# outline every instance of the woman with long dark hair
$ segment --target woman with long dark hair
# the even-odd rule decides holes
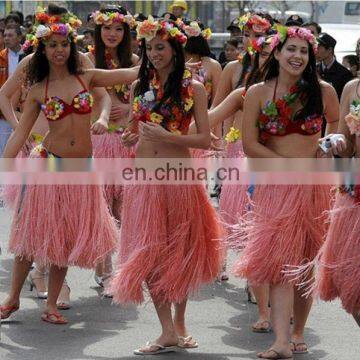
[[[158,339],[135,351],[136,354],[146,355],[174,351],[175,347],[193,348],[199,345],[188,333],[185,324],[185,311],[188,296],[199,288],[201,284],[212,281],[220,270],[222,259],[220,245],[220,231],[215,212],[209,201],[203,185],[173,185],[169,184],[153,185],[125,185],[120,250],[117,270],[109,290],[117,303],[144,302],[143,287],[146,284],[155,306],[162,328],[162,333]],[[142,39],[143,57],[137,82],[133,84],[132,92],[133,112],[130,117],[131,125],[123,134],[123,141],[130,146],[138,140],[136,158],[191,158],[189,148],[207,148],[210,143],[210,133],[206,110],[207,106],[207,97],[203,85],[191,79],[191,73],[185,69],[183,45],[186,41],[186,37],[170,19],[156,21],[151,16],[137,27],[138,37]],[[191,135],[186,134],[193,117],[197,127],[197,134]],[[172,307],[173,303],[175,308],[174,321],[172,317]]]
[[[97,69],[105,69],[129,68],[135,65],[139,60],[138,56],[131,52],[131,41],[130,28],[134,26],[135,22],[132,16],[122,6],[112,6],[108,5],[93,13],[92,17],[95,23],[95,47],[87,54]],[[129,111],[131,106],[130,101],[130,84],[118,84],[107,89],[112,101],[112,106],[109,121],[109,128],[103,135],[95,134],[92,136],[93,152],[95,158],[126,158],[131,156],[130,152],[121,142],[121,135],[126,127]],[[104,188],[105,196],[111,212],[117,221],[121,222],[120,214],[121,214],[122,193],[123,189],[121,185],[106,185]],[[95,274],[95,280],[101,287],[105,286],[109,280],[112,273],[112,266],[111,255],[102,263],[98,264]],[[97,107],[94,108],[96,113]]]
[[[247,278],[251,284],[270,284],[271,318],[276,337],[275,342],[269,350],[258,354],[260,358],[274,359],[293,358],[292,353],[307,353],[307,346],[304,340],[304,329],[313,299],[303,297],[303,290],[299,289],[284,276],[283,271],[286,265],[298,266],[306,259],[313,259],[319,250],[326,232],[323,212],[329,208],[329,187],[320,185],[256,185],[252,195],[253,204],[243,236],[246,244],[242,257],[235,270],[236,275]],[[315,54],[317,43],[310,31],[295,27],[281,27],[273,38],[271,43],[273,50],[264,68],[265,81],[249,88],[244,102],[243,143],[245,153],[248,157],[263,158],[315,158],[318,153],[318,143],[321,133],[321,126],[324,115],[328,121],[327,130],[332,133],[336,130],[338,118],[338,104],[335,91],[331,85],[319,81],[316,72]],[[289,340],[291,310],[294,309],[294,326]]]
[[[67,320],[57,310],[56,302],[69,265],[92,268],[114,249],[117,231],[99,187],[88,185],[26,185],[17,200],[10,236],[9,248],[15,255],[10,294],[1,307],[1,318],[5,319],[20,308],[19,296],[24,282],[34,260],[50,267],[48,295],[46,308],[41,319],[54,324],[66,324]],[[136,70],[114,70],[110,71],[94,69],[85,71],[81,68],[75,42],[77,29],[81,23],[75,16],[69,13],[52,16],[43,11],[37,14],[38,25],[33,39],[36,50],[28,64],[27,81],[32,85],[24,105],[24,110],[18,125],[8,141],[3,156],[7,158],[14,158],[25,143],[41,110],[49,123],[49,131],[42,143],[32,151],[31,157],[76,158],[88,158],[92,153],[90,130],[90,116],[94,100],[88,90],[92,87],[105,87],[121,82],[132,82],[137,76]],[[96,132],[106,132],[109,107],[105,110],[105,117],[98,120],[92,127]],[[64,94],[64,89],[68,90],[64,98],[59,94]]]
[[[238,60],[228,63],[225,67],[221,75],[215,98],[211,107],[215,107],[218,105],[235,89],[245,86],[246,80],[254,65],[254,54],[249,50],[253,41],[265,36],[271,32],[271,27],[273,23],[272,19],[269,15],[265,15],[261,13],[253,14],[248,13],[238,19],[237,24],[243,33],[243,42],[246,53],[240,56]],[[224,124],[223,133],[227,134],[234,121],[238,117],[242,118],[240,112],[235,115],[235,116],[225,120]]]

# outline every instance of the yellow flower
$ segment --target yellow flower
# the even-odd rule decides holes
[[[187,98],[186,97],[185,102],[184,108],[186,112],[189,112],[190,110],[193,106],[194,102],[192,98]]]
[[[170,36],[172,37],[176,37],[180,31],[176,28],[172,28],[169,32]]]
[[[152,112],[150,118],[151,122],[156,123],[158,124],[162,122],[163,118],[163,116],[154,112]]]
[[[233,143],[237,141],[237,140],[241,138],[241,132],[240,130],[233,127],[231,127],[230,130],[225,137],[225,140],[229,143]]]
[[[207,40],[211,38],[212,34],[212,32],[210,28],[206,28],[206,29],[202,31],[202,33],[203,37]]]
[[[191,73],[188,69],[185,69],[183,77],[183,79],[191,78],[192,74]]]

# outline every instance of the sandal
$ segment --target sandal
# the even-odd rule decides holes
[[[250,289],[248,282],[246,284],[245,291],[247,295],[248,301],[249,302],[256,305],[257,303],[257,302],[255,298]]]
[[[18,310],[19,310],[19,305],[13,305],[9,306],[0,306],[1,321],[2,320],[4,320],[10,317],[10,315]]]
[[[266,320],[264,321],[258,321],[252,325],[252,331],[256,333],[269,333],[271,330],[271,325],[270,321]],[[261,325],[259,327],[255,326],[257,325]]]
[[[140,349],[134,350],[134,354],[137,355],[155,355],[165,353],[174,352],[176,351],[176,347],[175,345],[169,346],[165,346],[152,342],[148,341],[150,342],[147,342],[145,347]]]
[[[39,274],[38,276],[33,276],[32,271],[29,272],[28,276],[28,280],[30,287],[30,291],[32,292],[34,288],[38,299],[47,299],[48,293],[46,290],[46,286],[45,282],[46,278],[46,272],[41,272],[35,268],[35,272]],[[35,282],[36,280],[40,280],[44,281],[44,285],[45,291],[39,291],[37,287]]]
[[[197,340],[196,342],[191,336],[184,337],[180,336],[178,337],[179,341],[177,346],[181,348],[189,349],[192,348],[198,348],[199,344],[198,346]]]
[[[288,356],[280,353],[271,348],[271,349],[268,350],[264,352],[259,353],[256,355],[260,358],[267,359],[273,359],[277,360],[278,359],[287,359],[292,360],[293,358],[293,356]],[[265,356],[263,355],[267,353],[269,353],[268,356]],[[271,354],[272,352],[272,356]]]
[[[292,346],[293,347],[292,352],[295,354],[304,354],[308,353],[308,348],[306,343],[304,342],[294,343],[296,342],[291,341],[290,343]],[[303,350],[297,350],[298,346],[299,348],[300,346],[306,348]]]
[[[48,322],[52,324],[56,324],[60,325],[67,324],[68,322],[61,314],[44,312],[41,317],[42,320],[46,322]]]
[[[111,294],[107,291],[108,289],[109,284],[112,277],[112,273],[108,274],[106,274],[102,277],[102,281],[104,290],[102,294],[103,297],[106,298],[113,298],[113,295]]]
[[[59,310],[67,310],[71,308],[70,301],[70,292],[71,290],[67,283],[66,279],[65,278],[59,295],[57,300],[56,305]],[[64,296],[65,299],[60,298],[65,294],[62,294],[63,290],[65,290],[69,293]]]

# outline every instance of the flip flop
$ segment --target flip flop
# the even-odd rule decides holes
[[[308,348],[306,343],[305,342],[301,342],[297,343],[291,341],[290,343],[293,345],[294,349],[295,350],[292,350],[294,354],[304,354],[308,353]],[[307,348],[304,350],[296,350],[298,346],[304,346]]]
[[[181,348],[189,349],[194,348],[198,348],[199,344],[190,336],[184,337],[180,336],[178,337],[179,341],[179,342],[177,346]]]
[[[271,330],[271,323],[269,321],[265,320],[266,321],[256,322],[256,323],[252,325],[252,331],[256,333],[269,333]],[[263,325],[259,327],[255,327],[256,324]],[[267,326],[263,326],[266,324],[267,324]]]
[[[177,346],[164,346],[150,341],[146,343],[146,348],[150,351],[145,351],[142,349],[140,349],[134,350],[134,354],[137,355],[155,355],[164,353],[175,352],[177,348]],[[151,348],[155,348],[155,350],[150,350]]]
[[[62,325],[67,324],[68,322],[61,314],[51,313],[44,312],[41,317],[42,320],[49,323],[53,324]]]
[[[293,360],[293,356],[291,356],[289,357],[278,352],[273,349],[270,349],[266,351],[258,354],[256,355],[260,358],[267,359],[273,359],[277,360],[282,359],[286,359]],[[272,352],[274,356],[268,357],[263,356],[264,353],[269,353]]]
[[[12,305],[10,306],[0,306],[1,321],[2,320],[4,320],[10,317],[10,315],[20,309],[18,305]]]

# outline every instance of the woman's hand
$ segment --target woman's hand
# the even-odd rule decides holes
[[[142,137],[147,140],[149,140],[155,142],[167,142],[172,134],[168,131],[164,129],[161,125],[155,123],[149,122],[145,123],[143,122],[139,122],[139,132]]]
[[[139,138],[139,135],[131,132],[129,129],[125,129],[124,133],[122,134],[121,141],[125,147],[131,147],[137,143]]]
[[[99,118],[91,127],[91,131],[96,135],[101,135],[107,132],[108,128],[108,122],[105,120],[101,118]]]
[[[114,122],[115,122],[121,119],[127,118],[130,110],[120,106],[112,106],[110,114],[109,121]]]
[[[345,136],[342,134],[330,134],[326,136],[325,137],[318,140],[320,144],[327,141],[328,142],[330,146],[328,151],[326,154],[336,155],[340,155],[345,151],[347,147],[346,140]]]

